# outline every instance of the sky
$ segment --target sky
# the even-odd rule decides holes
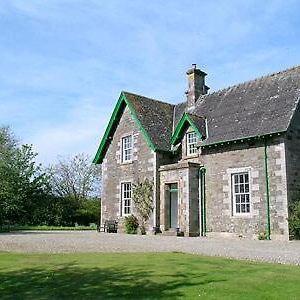
[[[172,103],[184,102],[187,84],[185,71],[194,63],[208,74],[206,83],[213,91],[300,64],[300,4],[298,0],[248,1],[154,0],[150,1],[134,0],[129,1],[119,0],[0,0],[0,126],[9,126],[22,143],[33,144],[35,151],[39,153],[37,160],[45,165],[56,163],[58,156],[71,156],[81,152],[94,156],[121,90],[133,92]]]

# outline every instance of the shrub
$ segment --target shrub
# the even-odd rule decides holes
[[[300,200],[297,201],[290,205],[289,210],[289,217],[288,222],[289,220],[289,226],[290,238],[293,239],[300,239]]]
[[[133,193],[132,197],[136,211],[138,215],[140,224],[140,230],[141,234],[145,234],[146,232],[146,224],[150,218],[151,215],[153,210],[153,183],[151,182],[147,179],[146,178],[143,182],[139,182],[133,186]]]
[[[138,227],[139,225],[138,220],[134,215],[130,215],[130,216],[125,217],[125,223],[126,233],[131,234],[136,234],[137,232]]]
[[[267,240],[268,238],[268,236],[266,232],[260,232],[258,235],[258,240]]]

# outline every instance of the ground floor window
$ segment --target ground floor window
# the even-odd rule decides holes
[[[124,216],[131,214],[131,210],[132,194],[132,186],[130,182],[125,182],[121,184],[121,212],[123,216],[126,215]]]
[[[240,173],[235,173],[231,175],[232,177],[232,189],[233,213],[234,215],[245,214],[249,214],[250,212],[250,191],[249,176],[249,172],[242,172]]]

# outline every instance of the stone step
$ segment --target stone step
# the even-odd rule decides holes
[[[163,231],[161,234],[164,236],[178,236],[178,232],[175,230],[171,229],[169,230]]]

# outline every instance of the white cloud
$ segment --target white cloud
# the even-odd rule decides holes
[[[34,149],[39,153],[38,160],[45,164],[55,161],[58,156],[72,155],[83,152],[91,155],[91,156],[95,155],[99,143],[107,122],[107,118],[110,113],[111,107],[100,106],[97,99],[82,99],[80,102],[73,106],[66,116],[64,122],[41,128],[37,128],[36,133],[29,139],[35,147]]]

